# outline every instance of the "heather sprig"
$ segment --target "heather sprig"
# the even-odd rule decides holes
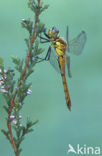
[[[22,150],[21,146],[20,146],[22,142],[25,138],[25,135],[33,131],[32,126],[34,126],[38,121],[33,122],[28,119],[27,120],[26,125],[23,124],[22,119],[23,118],[20,112],[20,111],[23,107],[24,101],[27,96],[32,94],[31,88],[32,84],[32,83],[27,80],[30,75],[34,72],[33,68],[34,68],[38,61],[38,55],[42,54],[44,51],[44,49],[40,47],[39,37],[38,37],[44,30],[44,24],[40,22],[39,15],[48,8],[48,5],[44,5],[42,1],[40,0],[29,0],[28,5],[28,9],[29,7],[32,11],[34,15],[34,21],[29,19],[22,19],[21,23],[22,27],[26,29],[27,30],[29,34],[28,38],[24,39],[27,46],[27,54],[26,59],[21,58],[17,57],[11,57],[12,60],[15,65],[15,69],[10,68],[6,69],[5,67],[3,58],[0,58],[0,91],[3,95],[6,101],[7,105],[3,106],[8,115],[6,119],[7,123],[7,130],[2,129],[3,134],[4,134],[11,144],[15,154],[15,156],[19,156]],[[18,71],[20,76],[19,76],[17,80],[15,79],[16,71]]]

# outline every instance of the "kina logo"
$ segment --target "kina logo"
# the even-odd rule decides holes
[[[95,146],[95,147],[83,145],[84,146],[80,146],[78,143],[75,149],[70,143],[68,146],[67,154],[70,155],[72,153],[76,155],[86,155],[84,156],[89,155],[100,155],[101,153],[101,151],[100,146]]]

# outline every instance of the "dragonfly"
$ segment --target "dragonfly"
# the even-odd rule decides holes
[[[84,46],[86,42],[87,36],[86,38],[86,33],[85,31],[81,31],[75,38],[70,41],[69,40],[69,34],[68,27],[67,25],[66,32],[66,40],[64,40],[59,34],[59,30],[55,27],[50,28],[47,34],[46,29],[45,30],[43,33],[44,35],[44,37],[40,35],[40,42],[43,43],[47,43],[49,42],[50,44],[46,55],[45,58],[38,58],[40,59],[39,63],[40,62],[45,60],[50,62],[50,63],[59,74],[60,72],[60,74],[62,78],[63,85],[65,94],[65,98],[68,109],[71,111],[71,101],[67,83],[66,78],[67,74],[71,79],[70,64],[70,55],[68,54],[80,55],[82,52],[84,48]],[[66,67],[68,72],[66,75]]]

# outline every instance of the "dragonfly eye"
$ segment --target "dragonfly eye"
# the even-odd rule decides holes
[[[57,28],[53,27],[52,30],[53,31],[57,33],[59,33],[59,30]]]

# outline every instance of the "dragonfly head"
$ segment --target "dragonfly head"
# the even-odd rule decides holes
[[[52,27],[48,32],[48,36],[52,39],[56,39],[58,37],[59,31],[56,27]]]

